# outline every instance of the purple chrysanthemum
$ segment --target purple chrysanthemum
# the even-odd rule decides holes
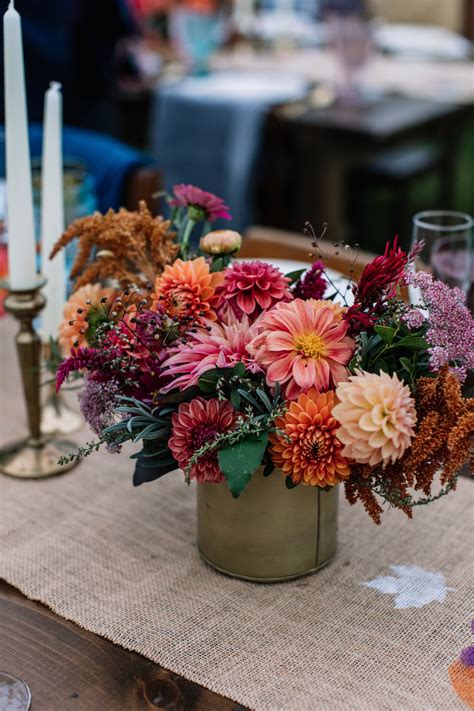
[[[296,283],[293,289],[294,298],[299,298],[303,300],[313,299],[318,300],[322,299],[326,290],[327,283],[323,276],[324,268],[324,263],[316,260],[306,272]]]
[[[474,320],[465,303],[465,296],[459,288],[452,288],[440,281],[434,281],[431,275],[425,272],[407,274],[406,279],[407,283],[416,287],[420,290],[424,304],[429,312],[426,339],[430,346],[430,366],[434,373],[447,363],[453,364],[456,373],[461,382],[465,379],[467,371],[474,368]]]
[[[174,197],[170,200],[170,204],[174,207],[183,207],[188,208],[190,218],[196,221],[205,219],[212,223],[218,218],[231,219],[228,207],[222,199],[211,193],[189,184],[178,184],[173,186],[173,193]]]

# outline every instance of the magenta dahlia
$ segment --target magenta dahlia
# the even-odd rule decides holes
[[[218,218],[231,219],[228,207],[222,199],[211,193],[189,184],[178,184],[173,186],[173,193],[174,197],[170,200],[170,204],[174,207],[183,207],[188,208],[190,218],[197,222],[203,219],[213,222]]]
[[[218,288],[217,294],[222,300],[221,312],[230,308],[236,316],[241,317],[244,313],[253,321],[263,312],[268,310],[277,303],[290,301],[293,297],[289,288],[290,281],[279,269],[259,260],[253,261],[235,261],[224,273],[224,280]]]
[[[221,401],[216,398],[206,400],[200,396],[189,402],[182,403],[172,417],[172,434],[169,440],[169,447],[174,457],[183,470],[187,467],[191,458],[204,444],[214,441],[217,435],[230,431],[234,426],[237,417],[237,413],[229,401]],[[218,465],[217,452],[211,451],[198,458],[192,466],[189,473],[191,479],[196,479],[198,483],[222,481],[223,475]]]
[[[163,364],[162,376],[172,379],[161,391],[168,392],[172,389],[178,388],[182,390],[197,384],[200,377],[203,373],[211,369],[232,367],[239,362],[243,362],[248,370],[254,373],[262,370],[248,350],[247,346],[257,334],[257,323],[250,325],[248,317],[244,315],[239,322],[235,316],[229,313],[221,323],[211,322],[206,323],[208,330],[200,329],[189,337],[186,343],[179,346],[171,354]]]

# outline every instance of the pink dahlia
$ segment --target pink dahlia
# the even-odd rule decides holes
[[[279,302],[287,302],[293,298],[289,287],[290,280],[280,270],[265,262],[257,260],[253,261],[235,261],[224,273],[224,280],[218,290],[218,294],[223,301],[223,306],[229,307],[238,318],[243,314],[248,315],[253,321],[261,312],[266,311]]]
[[[255,354],[255,360],[265,368],[268,386],[273,386],[278,382],[285,387],[286,397],[291,400],[314,387],[319,391],[325,391],[342,381],[347,380],[349,374],[347,366],[355,350],[355,343],[347,334],[348,325],[329,307],[320,306],[314,302],[296,299],[292,302],[278,304],[273,310],[263,315],[258,323],[258,335],[249,346],[249,350]]]
[[[172,434],[169,440],[169,447],[174,457],[183,470],[187,467],[192,456],[205,444],[214,441],[217,435],[231,430],[234,426],[237,417],[237,413],[228,401],[221,401],[216,398],[206,400],[200,396],[187,403],[182,403],[179,407],[178,412],[172,415]],[[211,451],[198,458],[190,470],[190,479],[196,479],[199,484],[206,481],[218,483],[223,480],[223,476],[218,464],[217,452]]]
[[[231,314],[226,319],[222,323],[206,322],[208,330],[200,329],[190,337],[186,343],[178,347],[163,364],[163,376],[172,378],[171,382],[163,388],[162,392],[167,392],[176,388],[183,390],[198,383],[200,376],[205,372],[216,367],[223,368],[232,367],[242,361],[250,372],[258,372],[262,369],[255,361],[248,349],[248,344],[257,334],[256,324],[251,325],[245,315],[239,323]]]
[[[174,207],[183,207],[188,208],[190,218],[196,221],[204,219],[213,222],[218,218],[231,219],[228,207],[222,199],[211,193],[189,184],[178,184],[173,187],[174,197],[170,200],[170,204]]]

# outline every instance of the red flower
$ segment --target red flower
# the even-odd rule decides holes
[[[327,283],[323,276],[324,270],[324,265],[322,261],[315,261],[305,273],[296,283],[293,288],[293,293],[295,298],[300,298],[304,300],[313,299],[318,300],[322,299],[326,290]]]
[[[398,246],[398,235],[394,240],[393,247],[387,242],[384,254],[375,258],[364,268],[358,283],[353,287],[354,303],[345,313],[343,317],[350,325],[349,334],[353,335],[363,329],[372,327],[375,323],[379,314],[387,301],[395,296],[398,287],[404,278],[407,265],[412,256],[408,254]]]
[[[382,303],[395,296],[397,287],[403,279],[408,261],[408,254],[398,246],[398,235],[394,240],[392,248],[389,241],[387,242],[384,254],[375,258],[364,269],[358,283],[353,289],[355,301],[362,310],[374,307],[379,308]]]

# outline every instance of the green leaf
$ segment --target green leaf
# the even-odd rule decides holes
[[[232,390],[230,394],[230,401],[231,403],[235,409],[240,409],[241,399],[240,395],[237,390]]]
[[[232,374],[233,375],[240,377],[244,377],[246,372],[246,368],[244,363],[240,361],[233,367]]]
[[[413,368],[413,364],[411,360],[409,358],[405,357],[400,357],[399,361],[403,369],[411,373]]]
[[[249,435],[243,438],[237,443],[222,449],[218,453],[218,457],[219,465],[224,475],[233,497],[237,498],[248,483],[252,475],[261,464],[268,442],[268,434],[265,432],[258,436],[253,435]]]
[[[170,472],[176,470],[179,466],[176,461],[171,458],[155,461],[148,463],[144,461],[142,457],[141,457],[136,460],[135,470],[133,477],[133,486],[139,486],[144,483],[153,481]]]
[[[305,269],[301,269],[290,272],[285,275],[286,278],[290,279],[290,284],[292,284],[299,280],[303,274],[307,271],[307,268],[303,268]]]
[[[294,483],[290,475],[289,475],[285,478],[285,482],[286,488],[292,490],[290,489],[296,488],[297,485],[298,487],[298,484]]]
[[[257,388],[256,392],[259,397],[262,401],[269,413],[273,412],[272,411],[272,404],[267,394],[261,389]]]
[[[266,477],[270,476],[273,472],[275,468],[275,466],[272,460],[270,458],[265,465],[263,473],[264,477]]]
[[[261,408],[261,407],[257,401],[246,391],[240,388],[239,387],[238,392],[238,393],[252,405],[258,412]]]
[[[225,266],[224,261],[220,256],[219,258],[215,259],[212,264],[210,270],[210,272],[218,272],[223,270],[224,266]]]
[[[376,360],[376,364],[380,371],[387,373],[391,374],[391,370],[388,364],[384,359]]]
[[[393,342],[396,331],[396,329],[388,326],[376,325],[374,328],[375,332],[380,336],[384,343],[391,345]]]
[[[395,343],[396,347],[403,347],[415,349],[427,349],[428,345],[425,339],[421,336],[410,336],[403,338]]]

